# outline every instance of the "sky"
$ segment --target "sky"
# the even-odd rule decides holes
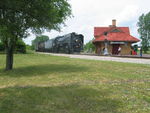
[[[55,37],[58,36],[64,35],[73,32],[75,32],[79,34],[83,34],[84,36],[84,43],[86,43],[93,39],[94,37],[94,27],[106,27],[112,24],[112,19],[116,19],[117,21],[117,26],[120,27],[129,27],[131,35],[136,37],[139,38],[139,35],[137,31],[138,27],[137,26],[138,19],[142,14],[143,13],[145,14],[149,12],[150,10],[149,3],[150,5],[150,0],[69,0],[70,5],[71,3],[72,9],[73,18],[68,18],[65,23],[66,25],[61,30],[61,32],[58,32],[53,30],[50,32],[46,32],[42,34],[45,35],[49,36],[50,39]],[[35,35],[31,34],[28,38],[24,39],[25,43],[31,45],[31,41],[36,37]]]

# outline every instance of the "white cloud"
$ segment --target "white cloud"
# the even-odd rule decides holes
[[[117,15],[116,19],[118,20],[118,23],[120,23],[128,21],[133,20],[138,16],[138,12],[137,14],[139,8],[137,7],[139,6],[133,5],[127,5],[121,12],[121,13]]]
[[[148,0],[70,0],[70,2],[72,6],[72,10],[74,17],[67,20],[66,23],[67,27],[64,27],[60,33],[55,31],[44,33],[44,34],[50,36],[48,37],[53,38],[59,35],[63,35],[71,32],[75,32],[83,34],[85,37],[85,43],[93,39],[93,31],[95,26],[107,26],[111,24],[111,20],[113,19],[117,19],[117,24],[118,26],[123,25],[129,26],[131,28],[131,32],[133,36],[138,36],[137,33],[137,29],[136,24],[138,20],[138,17],[143,13],[148,13],[146,12],[150,11],[150,6],[149,8],[150,1]],[[25,40],[25,42],[30,44],[31,40],[32,40],[35,38],[32,36]]]

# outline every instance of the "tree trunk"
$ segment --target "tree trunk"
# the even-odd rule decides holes
[[[9,46],[11,47],[7,47],[6,50],[6,71],[12,70],[13,68],[13,46]]]

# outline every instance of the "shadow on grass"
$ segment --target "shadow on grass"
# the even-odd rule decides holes
[[[0,107],[1,113],[119,113],[119,109],[123,107],[122,105],[123,105],[121,101],[116,99],[113,99],[109,98],[109,94],[110,95],[108,90],[97,90],[90,88],[84,88],[80,86],[76,85],[67,85],[69,86],[64,86],[44,87],[37,87],[33,86],[19,87],[13,87],[0,89]]]
[[[38,75],[42,76],[44,74],[51,74],[53,73],[58,74],[59,72],[59,74],[63,73],[61,74],[66,73],[73,73],[80,72],[84,71],[83,72],[88,70],[88,68],[87,67],[83,67],[74,65],[65,64],[59,65],[61,64],[48,64],[44,65],[39,65],[31,66],[16,68],[11,71],[5,72],[3,70],[3,72],[0,70],[2,73],[1,75],[4,76],[18,77],[21,76],[40,76]]]

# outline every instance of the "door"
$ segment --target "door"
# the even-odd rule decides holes
[[[120,45],[121,44],[113,44],[112,47],[112,53],[113,55],[117,55],[118,53],[118,49]]]

